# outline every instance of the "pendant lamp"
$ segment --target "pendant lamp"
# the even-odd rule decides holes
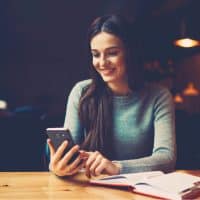
[[[198,96],[199,94],[199,92],[197,88],[196,89],[193,82],[189,82],[185,89],[183,90],[183,94],[186,96]]]
[[[180,94],[176,94],[174,97],[174,102],[177,103],[183,103],[183,99]]]
[[[184,48],[188,48],[200,46],[200,41],[196,39],[190,34],[189,35],[189,30],[187,29],[189,29],[186,25],[186,21],[184,18],[181,20],[180,27],[180,36],[174,41],[174,45],[180,47]]]

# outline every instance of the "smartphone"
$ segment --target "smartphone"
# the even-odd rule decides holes
[[[67,140],[68,142],[68,144],[62,156],[64,156],[75,144],[71,135],[70,131],[68,129],[59,127],[60,128],[47,128],[46,131],[47,134],[49,138],[50,138],[55,149],[57,150],[59,146],[63,143],[63,141]],[[79,152],[78,152],[74,154],[68,163],[70,164],[72,162],[76,159],[79,154]]]

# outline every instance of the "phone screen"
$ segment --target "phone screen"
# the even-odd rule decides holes
[[[57,150],[59,146],[63,143],[63,141],[67,140],[68,142],[68,144],[62,156],[64,156],[75,144],[71,135],[70,131],[68,129],[64,128],[47,128],[46,131],[47,134],[49,138],[50,138],[55,149]],[[70,160],[69,163],[73,162],[79,154],[78,152],[77,153],[76,152]]]

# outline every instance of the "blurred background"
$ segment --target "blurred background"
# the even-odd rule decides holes
[[[173,96],[176,108],[176,126],[178,150],[177,168],[192,169],[200,168],[200,151],[198,147],[198,143],[200,136],[200,49],[200,28],[199,24],[200,14],[200,0],[83,0],[56,1],[48,0],[36,0],[32,1],[22,0],[1,0],[0,5],[0,22],[1,26],[0,37],[0,132],[1,136],[0,143],[0,170],[4,171],[27,170],[45,170],[44,163],[44,150],[46,138],[45,131],[46,127],[62,126],[64,121],[65,109],[67,98],[71,89],[76,82],[88,78],[88,71],[89,63],[86,49],[87,45],[86,38],[87,29],[94,18],[101,15],[113,13],[119,13],[125,16],[131,21],[135,22],[143,50],[145,73],[146,80],[164,85],[169,88]],[[183,46],[177,46],[176,39],[187,38]],[[189,38],[195,40],[190,43]]]

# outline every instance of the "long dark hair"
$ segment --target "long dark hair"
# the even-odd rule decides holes
[[[112,106],[112,92],[110,91],[105,83],[93,66],[91,66],[90,71],[92,82],[84,91],[81,98],[79,108],[79,117],[85,128],[87,133],[85,140],[82,145],[84,149],[92,151],[97,150],[104,154],[109,158],[112,157],[113,150],[112,142],[113,130],[112,123],[113,125]],[[88,34],[88,44],[90,45],[92,38],[101,32],[106,32],[114,35],[118,37],[123,43],[125,47],[125,55],[129,88],[133,91],[139,89],[143,82],[142,80],[141,71],[142,68],[140,64],[139,59],[137,40],[134,33],[132,25],[125,19],[121,16],[117,15],[105,15],[107,16],[100,17],[94,20],[89,29]]]

